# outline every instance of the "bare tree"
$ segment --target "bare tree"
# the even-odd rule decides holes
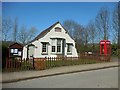
[[[79,42],[82,42],[83,36],[83,26],[72,20],[67,20],[63,22],[63,26],[64,26],[66,30],[68,30],[69,33],[72,37],[73,38],[76,40],[79,40]]]
[[[68,29],[68,33],[71,35],[72,39],[74,36],[74,32],[75,28],[74,28],[76,24],[76,22],[72,20],[66,20],[63,22],[63,26],[64,26],[67,31]]]
[[[84,30],[84,43],[87,50],[89,39],[90,41],[89,36],[90,35],[88,29],[86,27]]]
[[[27,36],[26,27],[27,26],[23,25],[20,30],[19,33],[18,37],[18,41],[23,44],[27,43],[26,42],[26,39],[28,35]]]
[[[31,27],[30,30],[27,30],[26,26],[24,25],[23,25],[20,30],[18,37],[18,41],[23,44],[25,44],[32,40],[35,35],[36,31],[36,28],[35,27]]]
[[[82,25],[78,24],[77,24],[75,25],[74,26],[74,38],[79,44],[83,44],[84,42],[84,27]]]
[[[10,31],[12,27],[12,22],[10,17],[6,19],[3,19],[2,24],[2,40],[4,41],[8,40],[8,36],[10,35]]]
[[[2,17],[0,15],[0,41],[2,41]]]
[[[82,25],[78,24],[77,23],[74,27],[74,32],[73,36],[74,34],[74,39],[76,42],[76,44],[77,52],[80,53],[82,48],[83,48],[84,44],[84,27]]]
[[[72,20],[67,20],[63,22],[63,26],[64,26],[66,30],[68,30],[69,33],[76,42],[76,47],[79,54],[81,48],[82,48],[84,41],[84,27],[76,22]]]
[[[37,31],[37,29],[33,26],[29,29],[28,33],[29,33],[28,37],[28,41],[32,40],[34,37]]]
[[[17,41],[18,29],[18,18],[15,18],[14,22],[13,31],[13,41],[17,42],[15,41]]]
[[[119,25],[118,30],[118,47],[120,51],[120,2],[118,2],[118,27]],[[120,53],[119,56],[120,58]]]
[[[97,31],[96,33],[95,23],[92,21],[90,21],[87,26],[87,28],[89,36],[89,42],[92,43],[93,49],[94,51],[94,45],[97,35],[96,37]]]
[[[114,9],[112,17],[113,17],[112,20],[112,31],[113,39],[114,43],[117,43],[118,39],[118,26],[119,28],[118,21],[118,7],[114,7],[116,8]]]
[[[108,34],[109,36],[108,32],[109,28],[109,13],[107,9],[108,8],[102,7],[98,13],[96,18],[96,22],[94,23],[96,23],[96,27],[98,32],[99,38],[100,41],[102,35],[102,40],[103,39],[106,39],[104,40],[108,39]],[[103,33],[104,34],[102,34],[102,33]]]

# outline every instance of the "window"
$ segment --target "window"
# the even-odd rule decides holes
[[[18,54],[20,57],[22,52],[20,51],[19,51]]]
[[[18,49],[14,49],[14,53],[18,53]]]
[[[42,51],[43,53],[47,53],[47,43],[42,43]]]
[[[72,44],[67,44],[67,51],[68,53],[72,53]]]
[[[56,52],[55,47],[56,49],[56,41],[55,43],[56,39],[52,39],[52,43],[51,41],[52,47],[52,52]]]
[[[52,46],[52,52],[55,52],[55,46]]]
[[[14,53],[14,49],[11,49],[11,53]]]
[[[56,27],[55,30],[55,32],[61,32],[61,28],[60,27]]]
[[[59,38],[57,41],[57,52],[61,52],[61,40]]]
[[[10,53],[18,53],[18,49],[10,49]]]

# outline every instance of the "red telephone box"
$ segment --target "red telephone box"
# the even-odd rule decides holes
[[[111,42],[108,40],[101,40],[100,43],[100,55],[110,55],[111,53]]]

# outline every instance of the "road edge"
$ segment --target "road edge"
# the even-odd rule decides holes
[[[63,72],[51,74],[46,75],[34,76],[23,78],[16,79],[10,80],[8,80],[2,81],[3,85],[5,83],[10,83],[22,81],[32,79],[45,77],[58,75],[67,74],[81,72],[90,71],[103,69],[117,67],[119,67],[120,65],[114,65],[110,66],[106,66],[97,68],[86,69],[73,71]],[[2,82],[0,82],[0,83],[1,83]]]

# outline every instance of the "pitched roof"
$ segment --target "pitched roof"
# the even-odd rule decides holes
[[[57,22],[46,29],[44,30],[31,41],[28,43],[26,45],[30,43],[43,37],[55,26],[59,23],[60,23],[58,20]],[[62,25],[61,26],[66,30],[64,31],[68,32]],[[69,34],[70,33],[68,33],[68,34]]]
[[[22,44],[17,42],[11,41],[2,41],[2,44],[6,46],[7,47],[8,47],[16,43],[22,45],[20,46],[24,46]]]
[[[31,41],[28,43],[30,43],[43,37],[56,25],[60,22],[59,21],[57,22],[51,26],[44,30]]]

